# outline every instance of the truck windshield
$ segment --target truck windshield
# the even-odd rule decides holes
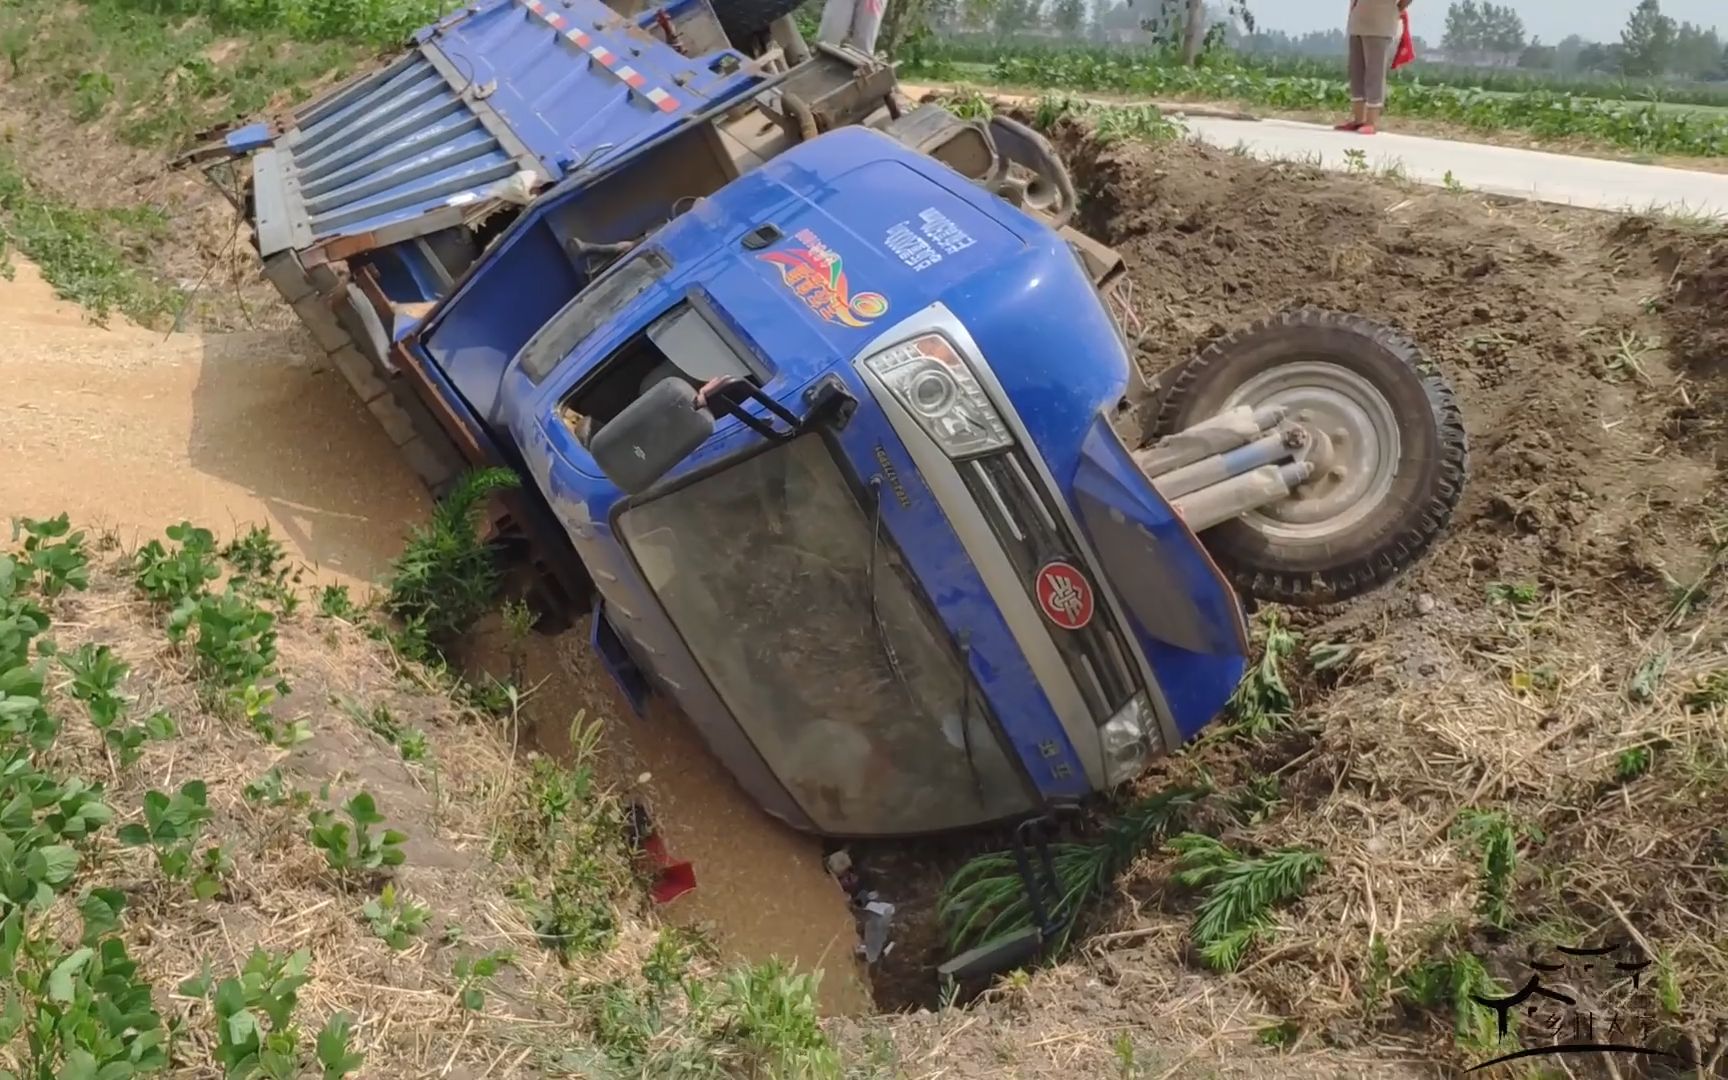
[[[622,512],[618,531],[736,721],[781,781],[820,827],[835,834],[913,833],[960,827],[1005,817],[1028,807],[1026,789],[986,719],[986,704],[911,588],[887,538],[872,544],[872,520],[851,493],[820,435],[806,435],[750,457],[716,474]],[[872,583],[884,632],[878,633],[871,614]],[[873,583],[869,569],[873,549],[877,563]]]

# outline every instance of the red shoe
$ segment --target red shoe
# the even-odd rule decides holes
[[[1373,135],[1377,133],[1376,126],[1369,124],[1364,124],[1356,129],[1357,133],[1363,135]]]
[[[1363,125],[1363,121],[1349,120],[1334,126],[1334,130],[1351,132],[1359,130]]]

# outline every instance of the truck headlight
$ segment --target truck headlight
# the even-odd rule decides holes
[[[1099,728],[1105,764],[1106,782],[1112,787],[1138,775],[1144,767],[1151,750],[1148,734],[1153,728],[1155,721],[1146,693],[1140,693]]]
[[[868,358],[865,364],[951,459],[960,459],[1006,448],[1014,441],[965,362],[945,337],[928,333]]]

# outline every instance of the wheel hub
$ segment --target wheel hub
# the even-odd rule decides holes
[[[1288,420],[1302,427],[1310,436],[1310,446],[1300,456],[1315,465],[1310,481],[1298,487],[1292,497],[1245,514],[1240,520],[1265,534],[1288,540],[1317,540],[1355,527],[1389,495],[1401,454],[1400,434],[1392,404],[1368,379],[1337,363],[1316,359],[1284,363],[1247,381],[1232,394],[1225,408],[1245,405],[1255,408],[1276,405],[1285,408]]]

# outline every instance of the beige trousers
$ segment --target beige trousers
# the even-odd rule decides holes
[[[1353,34],[1349,39],[1349,79],[1351,102],[1364,102],[1368,107],[1383,108],[1385,101],[1389,66],[1393,55],[1394,39],[1390,37],[1371,37]]]

